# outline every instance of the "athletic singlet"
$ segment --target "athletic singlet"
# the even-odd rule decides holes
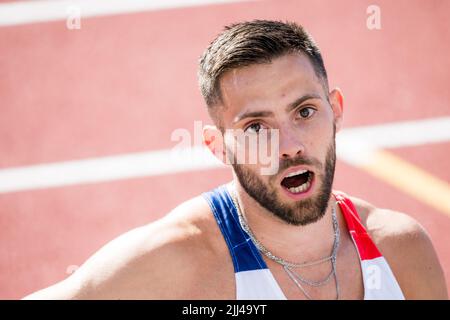
[[[236,300],[253,300],[262,299],[273,300],[286,299],[285,296],[249,235],[243,230],[239,222],[236,208],[226,185],[222,185],[214,190],[204,193],[203,196],[209,204],[228,247],[234,267],[236,286]],[[364,300],[371,300],[383,299],[388,300],[404,299],[402,292],[386,260],[381,254],[367,233],[351,200],[342,192],[332,191],[345,219],[350,234],[358,253],[362,272],[364,289]]]

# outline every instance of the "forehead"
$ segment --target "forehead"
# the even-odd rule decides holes
[[[223,104],[226,108],[223,117],[231,116],[241,111],[248,110],[252,110],[271,109],[285,105],[299,97],[306,94],[317,94],[324,98],[324,90],[321,83],[316,74],[311,62],[306,55],[299,53],[289,54],[273,59],[271,63],[257,64],[228,71],[221,77],[220,84]]]

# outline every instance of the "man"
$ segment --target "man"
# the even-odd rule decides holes
[[[417,222],[405,214],[378,208],[362,200],[332,190],[335,162],[335,133],[342,127],[343,97],[338,89],[329,91],[326,73],[320,52],[309,34],[298,24],[256,20],[228,26],[210,45],[200,60],[199,76],[201,91],[215,125],[204,127],[204,143],[221,160],[232,165],[234,176],[233,182],[183,203],[163,218],[151,224],[132,230],[107,244],[66,280],[28,296],[35,299],[341,299],[447,299],[447,291],[442,269],[427,233]],[[237,132],[248,138],[257,137],[258,144],[269,143],[271,153],[276,162],[276,170],[270,174],[262,174],[262,162],[237,161],[239,151],[254,152],[256,148],[237,142]]]

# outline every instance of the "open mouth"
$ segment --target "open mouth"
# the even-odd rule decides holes
[[[295,172],[289,174],[281,181],[281,185],[290,192],[296,194],[303,193],[309,190],[314,176],[314,173],[310,171],[302,169]]]

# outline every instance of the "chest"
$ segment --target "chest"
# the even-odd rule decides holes
[[[196,285],[192,288],[191,295],[203,299],[236,299],[236,279],[234,271],[233,261],[225,244],[220,253],[215,255],[206,268],[199,275],[199,280]],[[339,299],[364,299],[364,287],[360,261],[355,247],[348,233],[342,240],[337,256],[336,269],[337,282],[339,290]],[[296,283],[289,276],[282,266],[271,260],[263,257],[274,279],[286,298],[290,300],[300,300],[307,299],[305,295]],[[332,275],[329,281],[323,285],[315,287],[299,282],[304,290],[314,299],[319,300],[336,298],[336,278]],[[292,269],[304,279],[312,281],[317,281],[325,279],[330,273],[331,269],[331,264],[329,261],[322,264],[312,267]],[[269,285],[265,290],[272,290]]]
[[[279,264],[264,257],[266,263],[284,295],[290,300],[301,300],[308,299],[306,295],[315,300],[335,300],[339,291],[339,299],[353,300],[356,299],[360,300],[364,299],[364,287],[361,266],[357,251],[350,237],[349,236],[344,239],[337,255],[335,274],[332,270],[331,260],[317,265],[308,267],[291,269],[290,274]],[[312,282],[325,282],[320,285],[313,285]]]

